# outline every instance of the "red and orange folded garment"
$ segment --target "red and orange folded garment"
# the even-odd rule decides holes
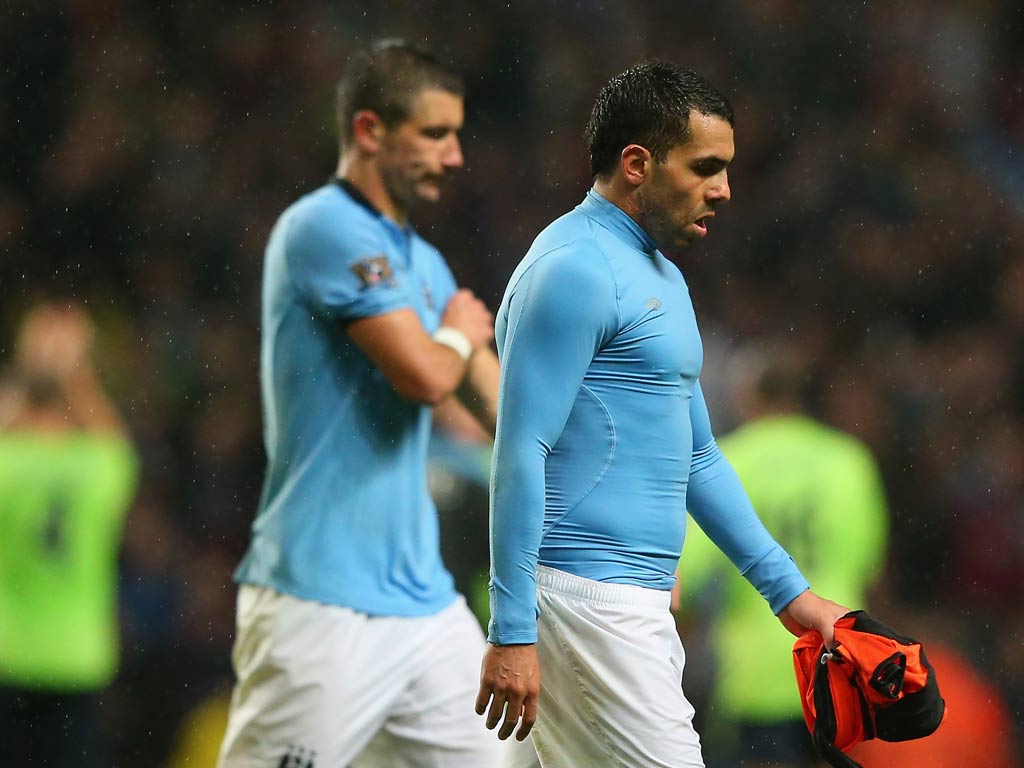
[[[944,717],[945,707],[933,670],[920,643],[901,635],[861,611],[852,611],[835,623],[836,647],[830,652],[817,631],[809,631],[797,640],[793,649],[795,670],[806,722],[818,754],[835,768],[862,768],[843,753],[859,742],[876,738],[888,741],[904,741],[928,736],[936,730]]]

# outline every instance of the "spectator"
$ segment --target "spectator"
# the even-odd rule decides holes
[[[885,557],[887,533],[886,505],[878,469],[868,449],[856,439],[806,416],[806,399],[811,383],[812,367],[796,345],[762,343],[740,355],[733,381],[737,383],[735,396],[748,421],[718,442],[733,465],[766,527],[799,563],[812,585],[854,609],[866,609],[868,587],[880,577]],[[764,616],[762,600],[691,519],[679,568],[679,588],[687,611],[713,616],[712,647],[718,664],[712,696],[718,732],[728,731],[728,738],[708,738],[708,764],[721,765],[809,768],[817,764],[793,676],[792,637],[770,616]],[[755,653],[750,649],[753,637],[758,645]]]
[[[136,457],[117,412],[100,385],[91,357],[93,330],[89,317],[79,308],[44,305],[29,311],[19,335],[14,369],[4,383],[5,407],[0,425],[0,579],[0,729],[4,734],[5,763],[13,765],[75,766],[110,765],[103,746],[95,741],[96,696],[114,677],[119,657],[116,612],[116,561],[123,520],[136,486]]]

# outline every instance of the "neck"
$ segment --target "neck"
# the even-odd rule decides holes
[[[594,183],[593,187],[596,192],[619,208],[638,224],[643,226],[640,214],[640,207],[637,200],[638,188],[630,185],[617,174],[605,179],[597,178]]]
[[[408,220],[408,211],[396,202],[386,188],[377,165],[374,159],[360,154],[355,149],[341,155],[336,172],[337,176],[348,181],[356,187],[379,212],[400,225],[405,225]]]
[[[3,425],[5,429],[13,430],[52,433],[67,432],[75,427],[69,421],[67,414],[48,408],[37,408],[27,407],[15,414]]]

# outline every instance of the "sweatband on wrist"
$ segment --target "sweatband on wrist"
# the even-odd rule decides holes
[[[441,326],[433,333],[432,338],[434,342],[448,347],[456,352],[463,361],[468,361],[473,352],[472,344],[467,336],[461,331],[456,328],[449,326]]]

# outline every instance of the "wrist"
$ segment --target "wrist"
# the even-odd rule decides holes
[[[460,330],[452,326],[447,326],[441,325],[432,335],[432,339],[435,343],[443,345],[455,351],[464,362],[468,362],[474,351],[472,343],[466,334]]]

